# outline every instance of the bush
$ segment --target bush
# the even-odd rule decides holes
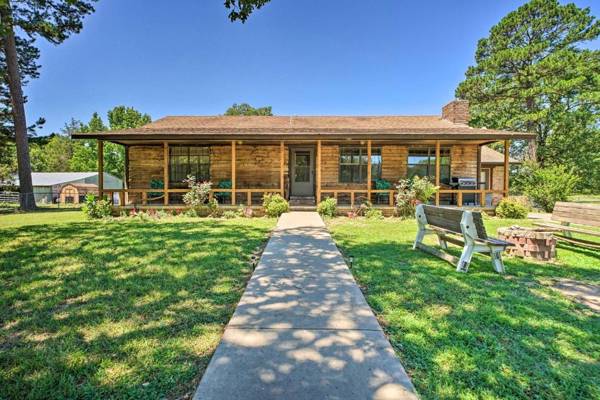
[[[412,180],[412,188],[415,193],[416,199],[422,203],[427,203],[433,198],[435,194],[440,188],[436,186],[426,177],[421,178],[416,175]]]
[[[278,217],[282,214],[289,211],[289,204],[281,195],[277,194],[268,194],[268,193],[263,196],[263,207],[267,216],[272,217]]]
[[[327,198],[319,203],[317,207],[317,211],[321,216],[332,217],[336,216],[337,212],[337,200],[334,198]]]
[[[220,210],[218,201],[214,198],[210,200],[209,200],[207,204],[209,212],[209,216],[214,217],[219,217],[221,213],[221,210]]]
[[[515,186],[523,191],[535,205],[547,212],[552,212],[554,206],[557,201],[567,201],[569,197],[573,192],[580,179],[572,171],[561,165],[552,166],[543,168],[534,163],[525,163],[515,178]]]
[[[238,217],[239,215],[240,214],[236,211],[232,210],[227,210],[223,212],[222,217],[226,219],[233,219]]]
[[[416,205],[420,203],[426,203],[430,201],[439,189],[439,188],[432,183],[426,178],[415,177],[412,179],[405,179],[399,181],[396,187],[398,191],[396,198],[396,215],[402,218],[414,218]]]
[[[365,217],[369,219],[383,219],[384,217],[382,211],[378,209],[373,208],[369,208],[365,213]]]
[[[529,210],[526,206],[519,201],[515,199],[507,198],[503,198],[495,209],[496,216],[502,218],[517,219],[521,219],[526,218]]]
[[[166,211],[161,209],[156,212],[156,217],[160,219],[168,218],[172,215]]]
[[[207,203],[212,185],[211,182],[198,182],[194,176],[189,175],[185,181],[188,185],[190,191],[186,193],[183,197],[184,203],[190,207],[197,209],[203,206]]]
[[[95,195],[91,194],[87,194],[85,198],[85,202],[82,208],[83,212],[90,218],[95,219],[105,218],[112,215],[112,207],[110,203],[106,200],[98,200]]]

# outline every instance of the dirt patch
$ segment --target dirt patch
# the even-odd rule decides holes
[[[558,291],[565,296],[568,297],[577,302],[585,305],[593,310],[597,313],[600,313],[600,286],[585,283],[568,279],[556,279],[551,283],[551,287]]]

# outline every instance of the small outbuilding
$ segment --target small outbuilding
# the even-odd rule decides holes
[[[98,194],[98,184],[99,172],[33,172],[32,177],[34,196],[37,203],[70,203],[77,204],[84,201],[85,196],[89,193]],[[108,173],[104,173],[104,187],[114,189],[123,189],[123,180]],[[15,180],[15,185],[19,186],[18,176]]]

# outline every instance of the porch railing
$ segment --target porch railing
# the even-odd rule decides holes
[[[323,198],[332,197],[338,200],[341,195],[348,196],[350,200],[349,205],[353,209],[357,203],[361,203],[361,199],[373,202],[373,195],[383,195],[384,200],[387,197],[385,206],[391,207],[395,207],[395,199],[398,192],[392,189],[385,190],[351,189],[345,189],[339,188],[331,189],[326,188],[320,190]],[[507,194],[502,190],[478,189],[440,189],[437,193],[434,202],[437,205],[443,204],[442,195],[451,195],[456,196],[451,205],[455,205],[461,208],[464,204],[464,195],[468,194],[475,195],[477,200],[474,205],[481,206],[487,206],[487,201],[486,196],[489,194],[498,194],[503,197]]]
[[[151,201],[162,200],[162,204],[156,203],[153,204],[162,206],[177,205],[181,206],[181,204],[172,204],[168,198],[168,194],[186,194],[190,189],[173,189],[134,188],[130,189],[104,189],[103,193],[114,206],[114,194],[118,194],[119,206],[134,205],[148,205]],[[242,204],[237,201],[237,194],[245,194],[245,205],[253,206],[252,194],[278,193],[283,195],[283,191],[279,188],[240,188],[232,189],[220,188],[210,189],[209,200],[215,198],[215,194],[229,194],[229,201],[220,205],[230,205],[234,206]],[[158,196],[151,196],[150,194],[158,194]],[[167,200],[164,199],[167,195]]]

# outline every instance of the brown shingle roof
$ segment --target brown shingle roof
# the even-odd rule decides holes
[[[261,136],[273,137],[278,135],[295,136],[307,136],[320,135],[331,136],[364,134],[371,136],[417,136],[426,135],[430,140],[440,136],[467,136],[475,139],[490,138],[526,138],[531,135],[524,133],[472,128],[466,125],[451,122],[438,116],[168,116],[148,124],[140,128],[89,134],[75,134],[75,139],[88,137],[125,139],[132,138],[184,137]]]

